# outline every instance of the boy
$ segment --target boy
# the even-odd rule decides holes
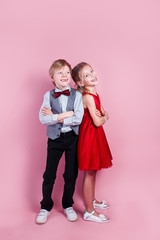
[[[47,153],[47,158],[46,169],[43,175],[43,181],[42,188],[43,198],[41,202],[41,209],[36,219],[36,223],[41,224],[45,223],[50,212],[53,207],[53,201],[51,197],[53,186],[55,181],[58,164],[64,151],[65,151],[65,171],[63,175],[65,184],[64,185],[64,190],[62,200],[62,205],[64,209],[64,213],[69,221],[73,221],[77,220],[77,216],[76,212],[72,208],[73,201],[73,197],[78,170],[77,157],[77,145],[79,128],[84,112],[81,94],[74,89],[70,88],[69,84],[71,80],[71,66],[66,60],[60,59],[54,62],[49,69],[49,73],[52,80],[56,88],[52,90],[47,92],[44,96],[44,100],[40,110],[39,117],[42,124],[47,125],[48,146]]]

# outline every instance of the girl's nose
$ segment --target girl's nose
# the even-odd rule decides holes
[[[98,75],[97,74],[94,70],[93,72],[93,75],[94,77]]]

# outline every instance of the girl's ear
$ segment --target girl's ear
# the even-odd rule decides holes
[[[79,87],[83,87],[84,85],[82,81],[78,81],[77,84]]]

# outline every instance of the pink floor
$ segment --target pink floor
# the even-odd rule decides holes
[[[115,239],[138,240],[144,239],[151,240],[160,240],[159,218],[160,206],[159,207],[160,194],[158,194],[157,189],[159,189],[159,177],[153,176],[152,177],[146,176],[141,177],[138,173],[123,174],[122,171],[116,175],[118,176],[111,177],[116,171],[116,165],[112,169],[99,172],[97,178],[97,196],[101,199],[105,198],[111,206],[108,210],[101,211],[111,218],[109,223],[99,223],[85,222],[82,218],[84,207],[81,195],[81,191],[82,173],[80,173],[78,178],[75,196],[75,202],[74,207],[78,214],[78,220],[73,223],[68,222],[63,213],[63,211],[59,200],[61,199],[63,184],[61,175],[62,173],[61,169],[58,171],[59,175],[53,193],[55,201],[55,206],[50,215],[46,224],[42,225],[37,225],[35,222],[36,215],[39,210],[39,202],[38,195],[41,195],[34,192],[32,197],[28,197],[26,200],[28,206],[22,206],[18,207],[10,206],[8,210],[2,209],[1,213],[4,217],[1,221],[1,239],[8,240],[33,239],[68,239],[94,239],[92,240],[106,239],[117,240]],[[104,186],[103,191],[99,186],[103,183]],[[61,163],[60,168],[64,168],[63,163]],[[40,191],[40,186],[36,186]],[[108,177],[106,177],[107,173],[108,170]]]

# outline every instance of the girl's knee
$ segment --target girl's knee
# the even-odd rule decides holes
[[[96,170],[87,170],[89,171],[85,171],[85,175],[89,177],[94,177],[96,173]]]

